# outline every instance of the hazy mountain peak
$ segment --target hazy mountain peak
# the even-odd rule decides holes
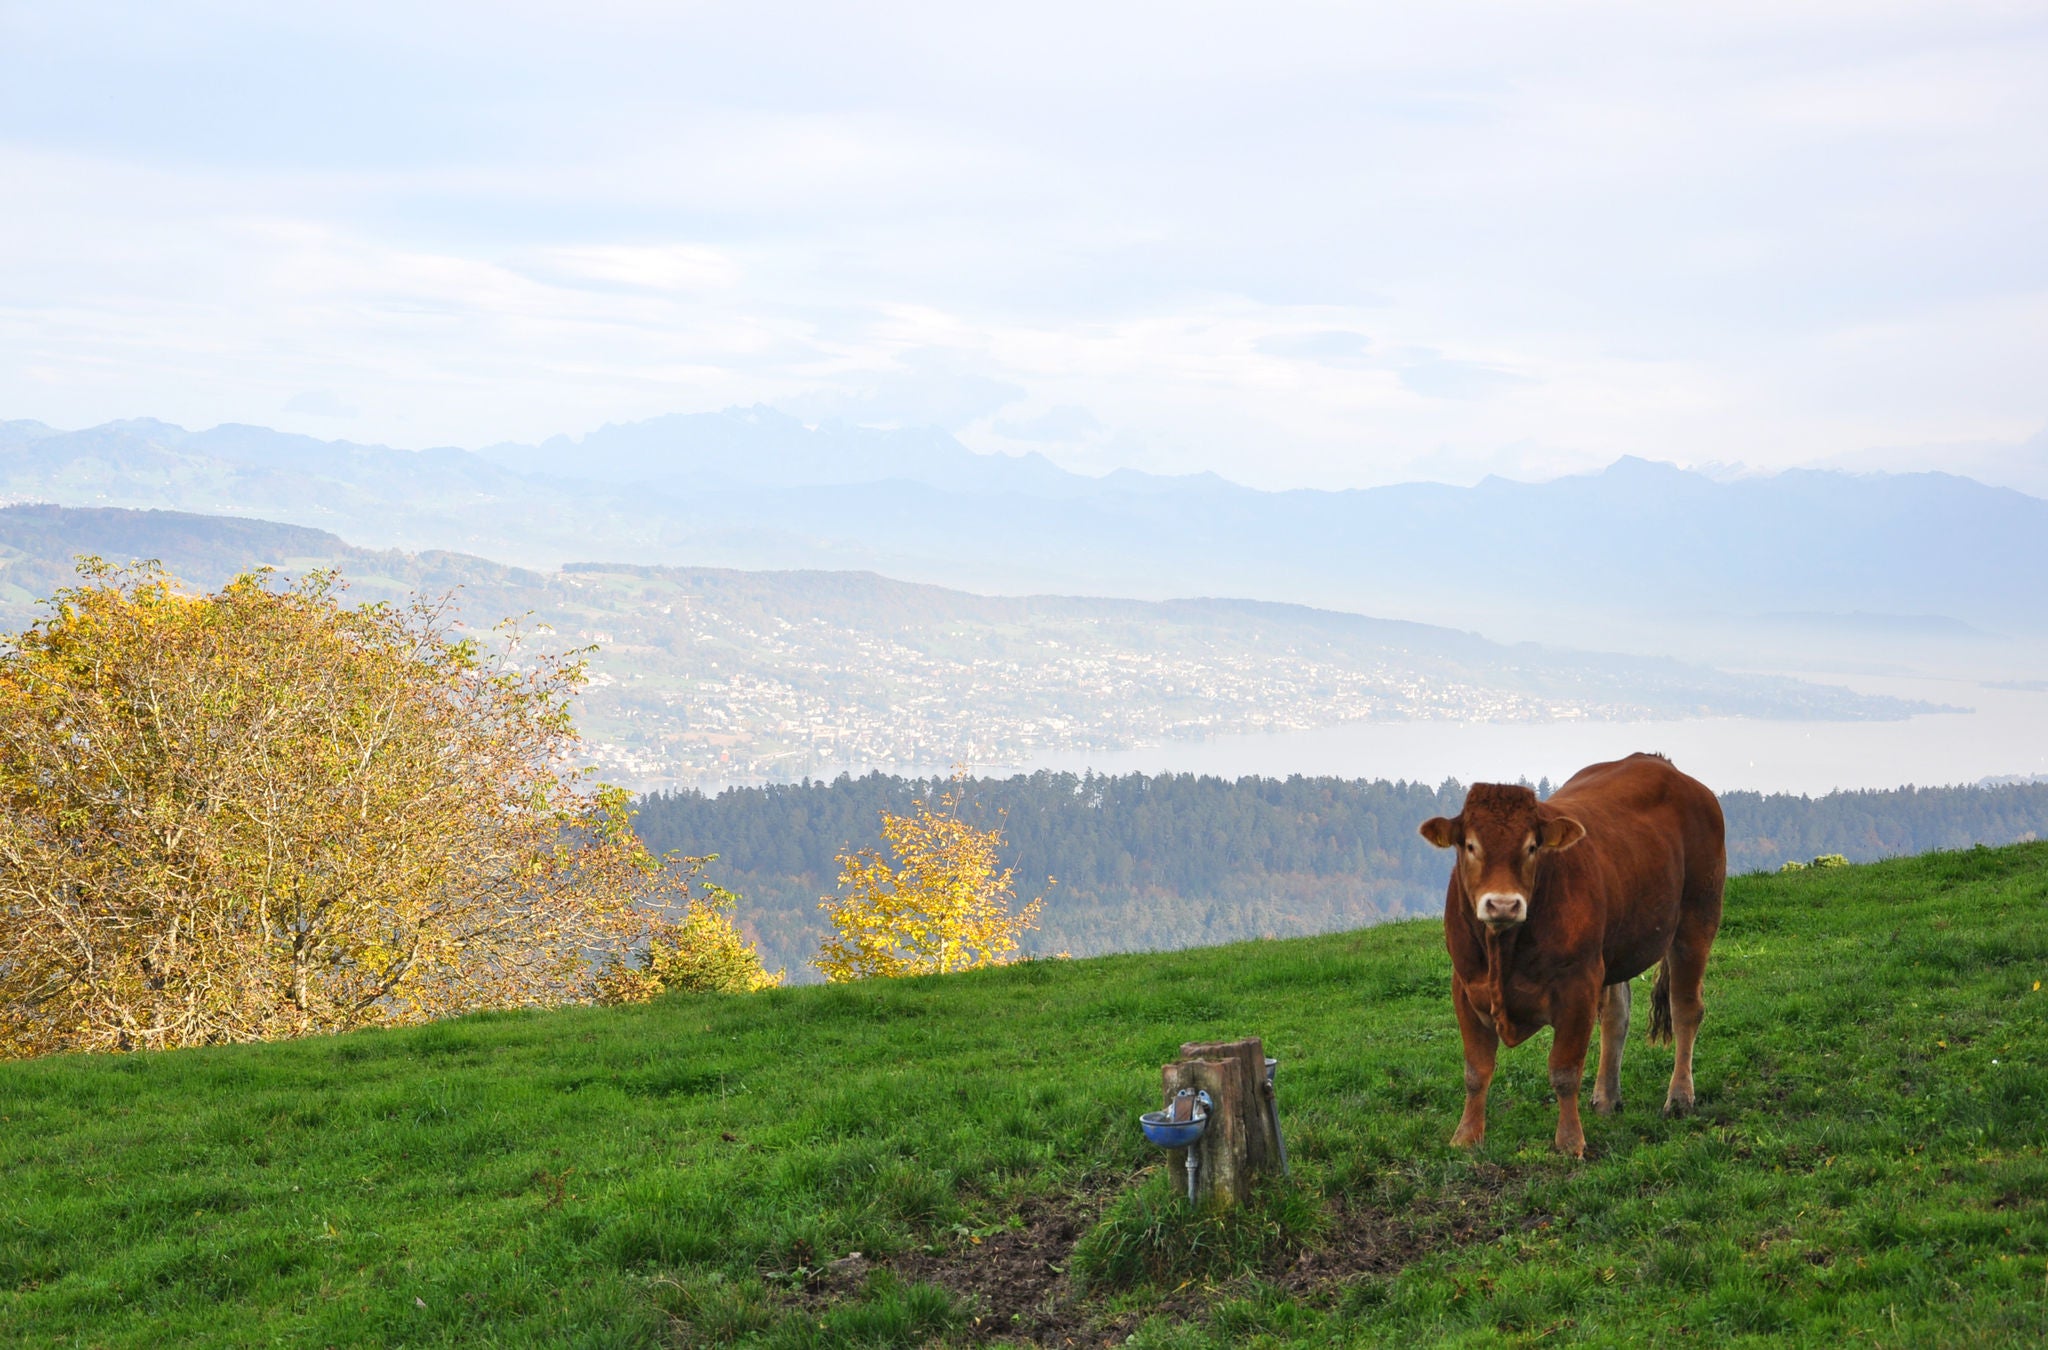
[[[1909,473],[1933,461],[1941,464],[1944,470],[1982,483],[2008,488],[2037,497],[2048,497],[2048,426],[2043,427],[2017,442],[1983,441],[1879,447],[1833,455],[1811,465],[1818,470],[1846,470],[1863,473]]]
[[[193,434],[180,426],[152,418],[143,417],[111,421],[91,429],[95,431],[112,431],[141,437],[158,443],[175,445]]]
[[[1670,482],[1684,480],[1713,481],[1706,477],[1669,461],[1657,460],[1631,454],[1618,457],[1600,473],[1600,477],[1649,482]]]
[[[0,421],[0,438],[22,441],[40,439],[62,433],[35,419],[20,419],[18,420]]]

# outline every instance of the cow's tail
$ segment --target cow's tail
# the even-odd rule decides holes
[[[1668,959],[1659,966],[1651,993],[1651,1017],[1649,1033],[1649,1043],[1671,1043],[1673,1034],[1673,1027],[1670,998],[1670,979]]]

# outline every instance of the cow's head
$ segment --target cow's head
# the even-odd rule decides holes
[[[1539,862],[1545,851],[1561,851],[1575,845],[1587,832],[1578,821],[1539,801],[1532,789],[1514,785],[1473,784],[1458,817],[1430,819],[1422,824],[1419,833],[1437,847],[1457,850],[1456,866],[1478,921],[1494,931],[1504,931],[1527,920]]]

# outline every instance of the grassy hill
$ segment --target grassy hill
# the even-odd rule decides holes
[[[1028,1338],[1078,1344],[1572,1343],[2041,1344],[2048,1320],[2048,843],[1734,881],[1708,980],[1696,1118],[1659,1118],[1669,1050],[1631,1045],[1621,1117],[1590,1120],[1586,1161],[1552,1157],[1542,1039],[1503,1055],[1487,1148],[1472,1158],[1445,1149],[1461,1092],[1441,933],[1427,921],[1301,940],[1016,967],[961,977],[667,1000],[635,1009],[478,1016],[406,1031],[152,1056],[52,1059],[0,1067],[0,1337],[22,1344],[657,1345],[886,1346]],[[1180,1040],[1258,1034],[1281,1059],[1281,1104],[1298,1177],[1229,1223],[1190,1219],[1134,1125]]]

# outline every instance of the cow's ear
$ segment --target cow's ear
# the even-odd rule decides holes
[[[1585,827],[1576,819],[1558,814],[1542,821],[1541,844],[1543,848],[1560,851],[1568,849],[1584,838],[1586,834]]]
[[[1421,836],[1438,848],[1451,848],[1457,845],[1457,822],[1451,818],[1437,817],[1424,821],[1418,829]]]

